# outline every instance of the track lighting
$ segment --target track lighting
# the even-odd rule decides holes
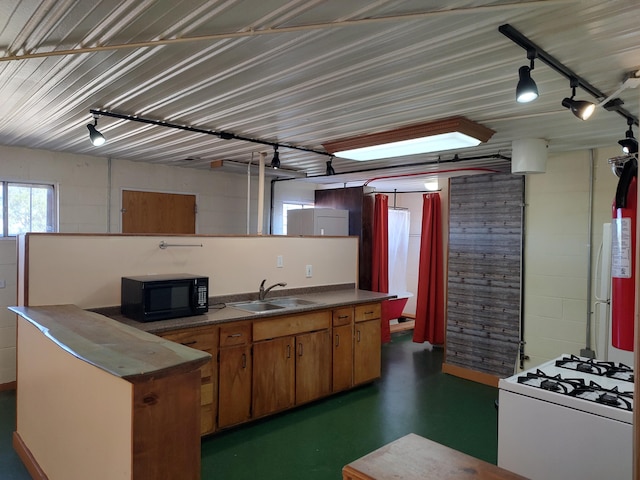
[[[632,118],[627,118],[628,129],[625,133],[625,138],[618,141],[618,144],[621,145],[623,153],[628,155],[638,153],[638,142],[634,137],[632,128],[634,121]]]
[[[274,146],[274,153],[270,166],[271,168],[276,169],[280,168],[280,162],[278,150],[278,146]]]
[[[534,68],[534,59],[537,57],[536,50],[531,49],[527,51],[527,57],[530,61],[530,66],[523,66],[519,68],[519,81],[516,90],[516,101],[519,103],[528,103],[538,98],[538,89],[536,83],[531,77],[531,72]]]
[[[591,117],[595,109],[595,104],[587,101],[579,100],[574,100],[576,93],[576,89],[578,85],[578,80],[575,78],[570,78],[570,85],[572,89],[572,94],[571,98],[564,98],[562,101],[562,106],[571,110],[574,115],[582,120],[586,120]]]
[[[93,119],[94,117],[94,124],[88,124],[87,127],[89,131],[90,140],[94,146],[99,146],[103,145],[106,141],[105,137],[96,129],[98,116],[94,114]]]
[[[332,166],[332,162],[333,158],[332,156],[330,160],[326,162],[326,175],[328,176],[337,174]]]

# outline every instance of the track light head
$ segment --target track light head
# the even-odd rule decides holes
[[[326,162],[326,175],[329,176],[337,174],[332,166],[332,162],[333,158],[332,156],[330,160]]]
[[[578,85],[578,80],[572,78],[571,81],[572,94],[571,98],[564,98],[562,101],[562,106],[571,110],[574,115],[581,120],[585,120],[589,119],[595,110],[595,104],[587,101],[579,100],[574,100],[576,93],[576,88]]]
[[[516,101],[519,103],[527,103],[537,99],[539,95],[537,86],[535,82],[531,77],[531,72],[534,68],[534,59],[536,58],[537,54],[535,50],[529,49],[527,52],[527,58],[531,61],[529,66],[523,66],[519,68],[519,81],[516,90]]]
[[[530,73],[531,71],[530,67],[526,66],[522,66],[519,70],[519,81],[516,90],[516,101],[519,103],[527,103],[537,99],[539,95],[536,83],[531,77]]]
[[[634,121],[632,118],[628,118],[627,121],[628,127],[629,127],[625,133],[625,138],[618,141],[618,143],[622,148],[623,153],[628,155],[638,153],[638,142],[635,138],[633,134],[632,126]]]
[[[280,162],[278,150],[278,146],[274,146],[274,153],[270,166],[271,168],[276,169],[280,168]]]
[[[87,126],[89,133],[91,143],[95,146],[99,146],[103,145],[106,141],[105,137],[96,129],[98,116],[94,115],[94,124],[88,124]]]

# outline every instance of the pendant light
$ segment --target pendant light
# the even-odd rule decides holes
[[[576,93],[576,89],[578,85],[578,80],[572,77],[570,80],[570,86],[572,89],[572,94],[571,98],[564,98],[562,101],[562,106],[571,110],[574,115],[581,120],[588,120],[595,111],[595,104],[587,101],[579,100],[574,100]]]
[[[531,77],[531,72],[534,68],[534,60],[537,56],[536,51],[531,49],[527,51],[527,57],[530,61],[530,66],[523,66],[519,68],[519,81],[516,90],[516,101],[519,103],[527,103],[537,99],[539,95],[537,86],[535,82]]]

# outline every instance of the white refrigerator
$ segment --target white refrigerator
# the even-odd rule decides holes
[[[595,287],[595,296],[596,300],[594,305],[595,327],[597,333],[596,342],[596,357],[601,360],[617,362],[633,367],[634,363],[634,353],[616,348],[612,345],[611,338],[611,266],[612,244],[612,232],[610,222],[603,224],[603,238],[597,264]]]

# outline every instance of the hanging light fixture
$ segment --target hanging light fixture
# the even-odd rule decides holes
[[[98,116],[94,114],[93,116],[94,120],[94,124],[88,124],[87,126],[89,133],[91,143],[95,146],[99,146],[103,145],[106,141],[105,137],[96,129]]]
[[[595,104],[587,101],[579,100],[574,100],[576,93],[576,89],[578,86],[578,80],[572,77],[570,80],[570,86],[572,89],[572,94],[571,98],[564,98],[562,101],[562,106],[571,110],[574,115],[582,120],[586,120],[591,117],[595,110]]]
[[[359,161],[364,161],[384,158],[388,158],[455,149],[473,147],[489,140],[495,132],[484,126],[460,116],[419,124],[402,127],[392,130],[333,141],[322,144],[326,151],[338,157]]]
[[[516,101],[519,103],[527,103],[537,99],[539,95],[537,86],[535,82],[531,77],[531,72],[534,68],[534,60],[537,55],[536,50],[532,49],[527,49],[527,57],[530,61],[530,66],[523,66],[519,68],[519,81],[516,90]]]
[[[634,154],[638,153],[638,141],[635,139],[632,128],[634,122],[633,118],[627,118],[627,122],[628,128],[625,134],[625,138],[618,141],[618,143],[622,148],[623,154]]]
[[[274,146],[274,153],[270,166],[271,168],[276,169],[280,168],[280,162],[278,150],[278,145]]]
[[[337,174],[332,166],[332,161],[334,157],[332,156],[330,160],[326,162],[326,175],[329,176]]]

